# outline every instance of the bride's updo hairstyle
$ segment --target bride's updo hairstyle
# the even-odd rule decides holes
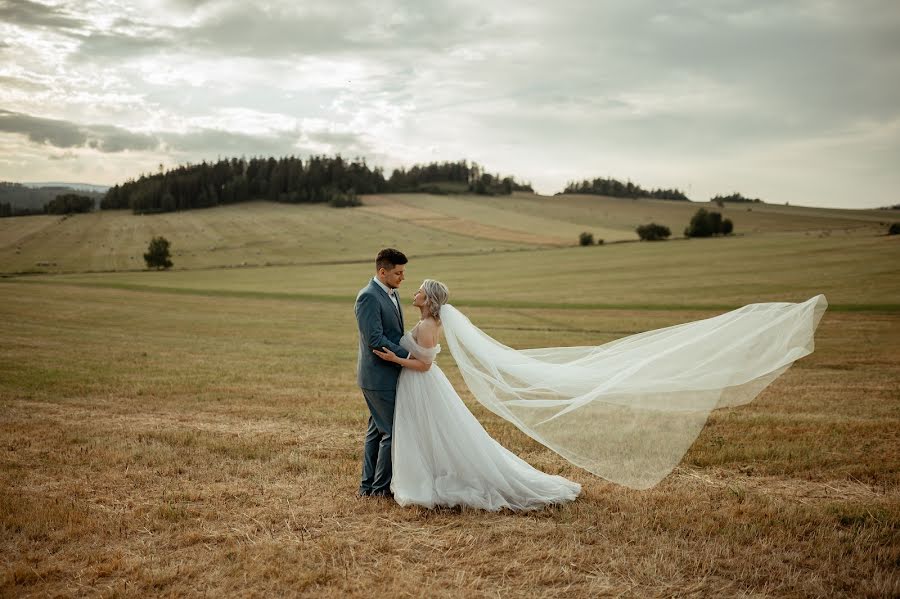
[[[447,303],[449,298],[449,291],[446,285],[438,281],[426,278],[422,284],[422,289],[426,295],[425,306],[429,314],[436,319],[440,319],[440,310],[441,306]]]

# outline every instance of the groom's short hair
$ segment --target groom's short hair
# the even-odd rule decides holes
[[[401,251],[391,248],[385,248],[379,252],[376,258],[376,272],[382,268],[389,271],[393,269],[397,265],[402,265],[407,264],[408,260],[406,256]]]

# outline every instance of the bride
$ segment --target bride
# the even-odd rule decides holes
[[[402,506],[413,504],[429,507],[462,505],[493,511],[503,509],[528,510],[573,500],[580,494],[581,485],[565,478],[540,472],[500,445],[487,433],[463,402],[434,360],[441,349],[438,343],[442,329],[441,310],[448,300],[448,287],[437,281],[426,279],[415,295],[413,305],[420,309],[422,320],[401,338],[400,345],[409,352],[410,358],[400,358],[387,348],[373,350],[379,357],[403,366],[397,385],[393,432],[392,457],[393,470],[391,489],[395,500]]]
[[[750,304],[718,316],[628,336],[599,346],[515,350],[487,336],[449,303],[446,285],[426,279],[414,297],[423,319],[399,341],[410,357],[401,359],[388,349],[373,350],[379,357],[403,366],[397,386],[392,453],[394,468],[391,489],[400,505],[445,506],[463,505],[492,510],[504,508],[523,510],[574,500],[581,491],[577,483],[538,471],[492,440],[464,404],[434,360],[441,349],[438,343],[443,333],[465,381],[476,400],[570,462],[612,482],[640,490],[654,486],[674,469],[701,431],[711,410],[747,404],[797,360],[813,352],[815,331],[828,305],[823,294],[799,303],[777,302]]]

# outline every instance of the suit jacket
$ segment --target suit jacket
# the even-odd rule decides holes
[[[374,354],[371,350],[387,347],[400,357],[407,358],[409,353],[398,344],[404,333],[404,326],[402,313],[387,294],[373,279],[358,294],[354,308],[359,331],[358,384],[362,389],[377,390],[395,390],[402,367],[397,364],[383,360]]]

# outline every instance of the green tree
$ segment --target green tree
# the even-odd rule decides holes
[[[143,256],[148,268],[155,268],[158,270],[167,269],[173,266],[170,256],[170,243],[166,238],[159,236],[152,239],[148,247],[148,251]]]
[[[56,198],[45,205],[44,211],[49,214],[65,214],[90,212],[93,208],[95,203],[94,199],[88,196],[78,194],[69,193],[57,195]]]
[[[579,236],[579,244],[583,246],[594,245],[594,238],[592,233],[588,232],[582,232]]]
[[[733,222],[729,219],[722,219],[722,215],[717,212],[710,212],[701,207],[693,216],[688,227],[684,231],[685,237],[708,237],[721,234],[725,235],[730,234],[733,230]]]
[[[649,224],[638,226],[636,231],[642,241],[643,240],[650,241],[663,240],[671,235],[671,231],[668,227],[654,223],[649,223]]]
[[[709,213],[706,209],[700,208],[693,216],[688,227],[685,231],[685,236],[690,237],[707,237],[712,236],[715,232],[713,228]]]

